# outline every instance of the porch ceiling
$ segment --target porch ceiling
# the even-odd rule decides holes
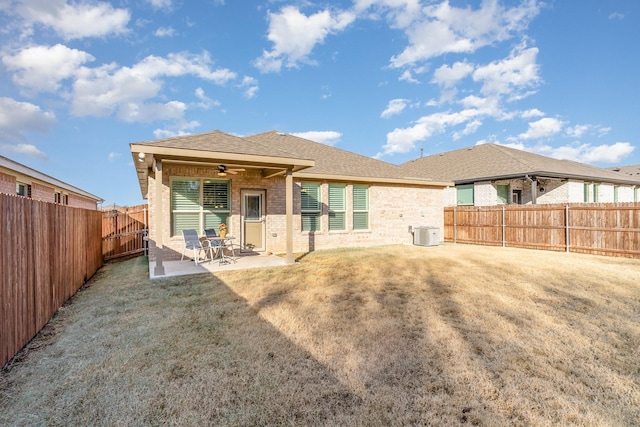
[[[131,150],[133,161],[136,166],[136,170],[143,199],[147,199],[148,191],[148,178],[155,161],[161,161],[166,164],[182,164],[216,168],[218,164],[223,164],[229,168],[257,169],[261,171],[262,176],[266,178],[282,175],[288,170],[296,172],[316,165],[313,160],[285,157],[207,151],[201,150],[191,150],[180,148],[157,147],[144,144],[131,144]]]

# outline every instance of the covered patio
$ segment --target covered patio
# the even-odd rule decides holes
[[[149,275],[150,279],[206,273],[214,274],[226,271],[250,269],[272,267],[276,267],[288,265],[285,258],[275,255],[255,254],[249,255],[242,255],[238,257],[236,262],[225,263],[221,264],[218,259],[201,261],[196,265],[194,261],[185,257],[184,260],[163,261],[164,274],[156,274],[156,262],[152,260],[149,261]]]

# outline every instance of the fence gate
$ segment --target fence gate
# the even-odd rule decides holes
[[[103,256],[104,260],[108,260],[138,254],[147,253],[147,242],[146,238],[148,231],[148,205],[144,204],[135,206],[103,211],[102,232],[102,240]]]

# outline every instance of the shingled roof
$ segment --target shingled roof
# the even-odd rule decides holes
[[[636,164],[638,165],[634,165],[620,166],[608,168],[609,170],[631,176],[640,179],[640,164]]]
[[[565,178],[636,185],[640,184],[640,177],[626,176],[617,172],[585,164],[567,160],[560,160],[520,150],[494,144],[484,144],[470,147],[416,159],[400,165],[406,176],[427,176],[440,180],[450,180],[458,184],[462,184],[480,181],[517,178],[527,175],[534,177]]]
[[[314,166],[300,171],[299,175],[317,176],[322,175],[327,177],[334,176],[360,178],[370,178],[374,180],[382,178],[398,180],[406,179],[406,174],[399,166],[369,157],[285,133],[274,131],[269,131],[244,138],[249,141],[267,146],[271,149],[287,151],[299,157],[312,159],[316,162]],[[422,175],[414,179],[434,181],[427,176]]]

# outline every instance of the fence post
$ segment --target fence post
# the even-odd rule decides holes
[[[457,233],[456,214],[456,206],[454,206],[453,209],[453,240],[454,244],[457,243]]]
[[[505,207],[503,204],[502,209],[502,247],[505,247]]]
[[[569,253],[570,251],[570,244],[569,217],[569,205],[565,205],[565,236],[566,252]]]

